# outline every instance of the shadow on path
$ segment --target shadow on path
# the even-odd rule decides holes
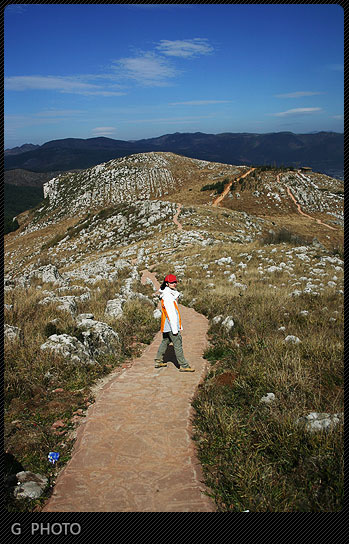
[[[180,367],[180,366],[176,357],[175,351],[173,345],[169,345],[163,357],[163,361],[167,363],[173,363],[173,364],[178,370]]]

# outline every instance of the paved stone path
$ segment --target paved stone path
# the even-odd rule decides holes
[[[161,340],[161,332],[157,334],[152,344],[147,347],[140,358],[134,360],[132,365],[107,383],[98,393],[94,404],[88,409],[87,416],[77,430],[77,438],[71,459],[59,475],[52,496],[43,508],[43,512],[97,512],[211,512],[216,511],[213,501],[205,494],[206,489],[202,482],[202,472],[196,456],[194,443],[191,439],[191,420],[193,413],[191,402],[198,385],[205,373],[207,363],[202,357],[206,345],[207,319],[192,309],[180,306],[184,329],[183,334],[184,353],[196,373],[179,373],[173,350],[170,346],[165,356],[169,362],[167,367],[154,369],[154,358]],[[148,277],[159,287],[154,275],[149,272],[143,272],[142,282]]]

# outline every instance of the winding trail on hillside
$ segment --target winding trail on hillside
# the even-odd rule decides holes
[[[232,185],[233,181],[230,181],[226,186],[222,194],[217,197],[213,202],[212,205],[213,207],[217,207],[220,203],[225,197],[228,193]],[[239,181],[240,179],[244,178],[250,174],[251,172],[255,170],[255,168],[252,168],[237,178],[236,179],[235,181]]]
[[[178,204],[177,211],[174,217],[173,216],[173,221],[177,226],[179,230],[182,230],[183,228],[182,224],[178,221],[178,218],[181,211],[182,205],[183,204]]]
[[[286,185],[286,189],[288,194],[292,200],[295,204],[297,208],[298,213],[308,218],[317,222],[317,223],[327,227],[332,230],[337,230],[336,228],[329,225],[325,223],[319,219],[317,219],[309,215],[302,211],[300,204],[298,203],[291,190],[289,186]],[[277,181],[279,184],[280,180],[280,174],[278,174],[277,177]]]
[[[215,504],[207,495],[207,490],[202,482],[203,476],[192,439],[191,421],[194,414],[191,403],[198,386],[207,371],[207,363],[202,356],[207,344],[208,320],[194,310],[180,305],[183,327],[183,346],[185,355],[196,373],[179,373],[173,349],[169,347],[165,357],[169,366],[158,369],[154,369],[154,358],[161,340],[161,332],[157,333],[154,340],[145,350],[140,358],[134,359],[130,366],[107,382],[98,392],[94,404],[89,407],[86,417],[77,429],[77,437],[71,459],[59,475],[51,497],[43,508],[44,512],[215,512]],[[149,277],[157,290],[159,285],[154,274],[144,269],[141,280],[143,285]]]

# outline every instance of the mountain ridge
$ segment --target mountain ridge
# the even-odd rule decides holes
[[[188,158],[168,152],[149,152],[119,158],[82,171],[63,173],[46,182],[43,187],[44,199],[36,208],[17,216],[21,231],[28,233],[47,228],[56,228],[61,222],[81,220],[94,214],[99,219],[120,214],[119,208],[136,207],[143,209],[143,204],[148,202],[151,209],[154,201],[167,202],[166,207],[180,203],[186,206],[210,208],[217,196],[226,188],[224,202],[220,205],[230,212],[246,214],[283,226],[297,213],[293,198],[311,218],[329,223],[337,230],[336,225],[342,225],[342,215],[344,187],[343,182],[315,172],[303,173],[299,170],[270,168],[250,168],[243,165],[236,166]],[[128,211],[119,225],[125,225],[129,222]],[[108,241],[108,246],[119,233],[117,228]],[[143,224],[141,219],[138,228]]]
[[[39,145],[28,143],[13,148],[11,148],[5,149],[4,153],[5,157],[7,155],[15,155],[23,153],[29,151],[31,151],[40,147],[40,145]]]
[[[166,134],[159,137],[133,141],[119,140],[103,137],[83,139],[71,138],[50,141],[43,144],[39,148],[14,155],[5,152],[5,170],[22,169],[36,172],[59,171],[78,169],[85,169],[110,160],[134,154],[155,151],[171,152],[191,158],[229,164],[239,164],[249,166],[257,164],[268,165],[309,166],[318,171],[326,173],[332,170],[342,171],[344,160],[344,134],[329,132],[320,132],[313,134],[295,134],[291,132],[285,132],[261,134],[249,133],[232,133],[208,134],[199,132],[193,133],[178,133]]]

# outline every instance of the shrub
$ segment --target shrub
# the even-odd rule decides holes
[[[210,184],[206,185],[201,188],[201,191],[211,190],[215,190],[216,194],[220,194],[224,191],[225,185],[226,184],[228,180],[222,180],[224,181],[220,181],[214,184]]]
[[[262,244],[267,245],[274,244],[278,244],[285,243],[295,245],[311,245],[313,241],[309,239],[296,234],[291,233],[288,229],[282,228],[277,231],[270,230],[267,235],[262,238]]]

